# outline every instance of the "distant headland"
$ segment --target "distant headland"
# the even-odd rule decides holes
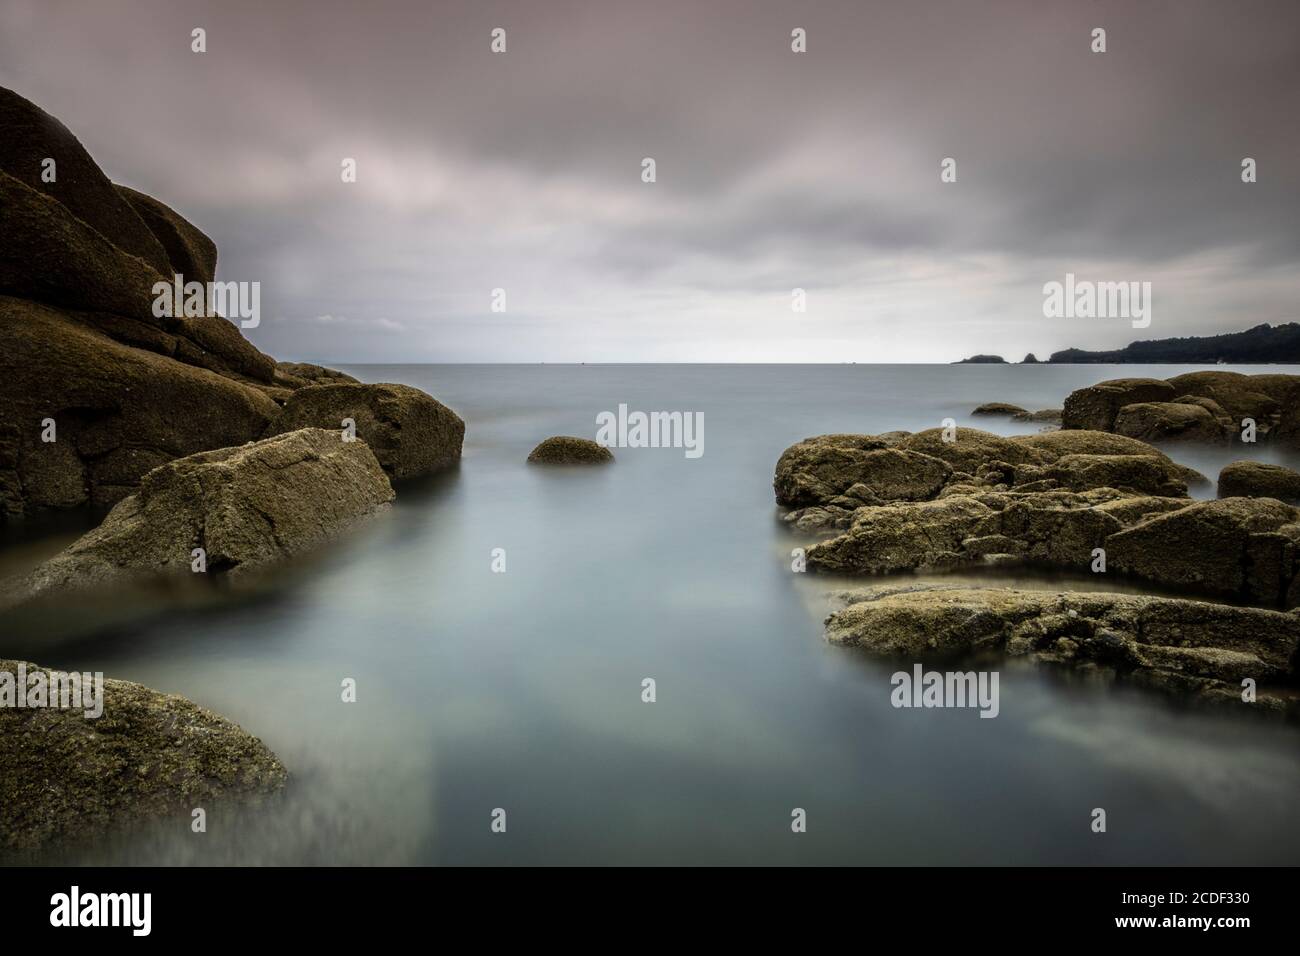
[[[1071,348],[1052,353],[1045,362],[1060,364],[1104,363],[1109,364],[1135,363],[1146,364],[1172,363],[1181,364],[1283,364],[1300,363],[1300,323],[1288,323],[1275,326],[1262,324],[1244,331],[1210,336],[1169,338],[1134,342],[1121,349],[1102,351],[1093,351]],[[954,364],[1006,363],[1006,359],[996,355],[975,355]],[[1020,364],[1034,364],[1039,362],[1030,352]]]

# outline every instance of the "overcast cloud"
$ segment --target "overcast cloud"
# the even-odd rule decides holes
[[[219,244],[221,279],[261,281],[263,324],[249,336],[278,358],[323,361],[948,361],[971,353],[1117,347],[1137,338],[1212,333],[1299,319],[1300,283],[1300,3],[1250,0],[1081,2],[730,2],[491,0],[348,3],[0,0],[0,80],[64,121],[113,179],[151,193],[188,216]],[[1085,279],[1151,281],[1154,322],[1142,331],[1119,319],[1044,319],[1042,285],[1070,271]],[[341,158],[357,158],[358,183],[340,181]],[[1258,160],[1259,183],[1241,183],[1240,161]],[[507,29],[508,53],[489,51],[490,30]],[[1106,28],[1108,52],[1090,53],[1090,30]],[[792,28],[808,30],[808,53],[790,52]],[[957,159],[958,182],[939,182],[942,158]],[[206,28],[208,53],[190,52],[192,28]],[[808,313],[791,313],[793,287],[807,289]],[[656,158],[658,182],[641,183],[641,159]],[[495,287],[507,289],[508,313],[488,310]]]

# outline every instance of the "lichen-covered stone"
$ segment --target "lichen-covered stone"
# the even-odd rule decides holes
[[[1108,593],[1064,592],[920,585],[870,589],[838,595],[843,608],[827,618],[826,637],[832,643],[860,648],[892,660],[928,663],[956,662],[981,655],[1018,657],[1120,677],[1206,702],[1300,717],[1300,700],[1292,689],[1300,640],[1300,615],[1171,598]],[[1253,704],[1243,701],[1241,681],[1247,677],[1257,682],[1257,699]]]
[[[554,436],[544,440],[536,446],[528,456],[527,461],[536,464],[599,464],[612,462],[615,458],[608,448],[590,439],[568,436]]]
[[[1221,470],[1218,482],[1218,496],[1222,498],[1239,497],[1260,497],[1273,498],[1291,504],[1300,504],[1300,472],[1275,464],[1244,460],[1230,463]]]
[[[346,382],[332,382],[298,389],[287,398],[279,415],[268,430],[269,435],[305,428],[343,429],[345,419],[354,422],[356,436],[368,445],[383,468],[395,480],[431,474],[460,460],[466,424],[457,414],[421,390],[402,384],[365,384]]]
[[[103,715],[88,719],[84,709],[0,707],[0,850],[34,850],[61,839],[85,840],[113,826],[171,814],[188,814],[195,806],[210,809],[226,801],[258,799],[282,789],[289,776],[275,753],[235,724],[179,696],[169,695],[127,681],[108,679],[103,682]],[[0,670],[17,676],[20,662],[0,659]],[[46,669],[23,662],[28,674]]]
[[[204,452],[166,463],[145,475],[137,492],[116,505],[101,525],[3,591],[0,605],[15,605],[78,588],[95,588],[192,574],[193,549],[204,549],[207,574],[237,576],[313,549],[384,506],[394,497],[390,483],[369,448],[361,441],[343,441],[339,432],[305,429],[237,447]]]

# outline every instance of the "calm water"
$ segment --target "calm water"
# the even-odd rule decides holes
[[[160,618],[72,644],[9,638],[0,648],[54,667],[97,670],[186,696],[235,720],[278,752],[295,776],[285,797],[258,812],[210,811],[208,833],[192,835],[185,816],[58,856],[78,862],[455,864],[478,863],[1294,863],[1300,854],[1300,731],[1264,722],[1193,714],[1139,693],[1068,682],[1036,670],[1003,669],[1000,717],[981,721],[975,711],[895,710],[888,704],[892,668],[822,642],[825,580],[789,573],[790,536],[778,520],[770,480],[779,452],[809,434],[930,428],[987,400],[1056,408],[1069,390],[1108,377],[1177,374],[1175,367],[841,366],[376,366],[348,368],[361,379],[418,385],[458,411],[469,425],[463,461],[455,472],[399,490],[395,508],[270,598]],[[554,471],[524,465],[530,447],[549,434],[594,435],[596,414],[622,403],[635,410],[703,411],[705,455],[693,461],[674,449],[620,449],[611,468]],[[1213,475],[1238,450],[1174,456]],[[1107,808],[1109,833],[1090,833],[1091,808]],[[340,680],[357,679],[358,703],[340,703]],[[793,807],[807,810],[807,834],[790,833]],[[979,426],[1008,433],[1038,428],[982,419]],[[655,678],[658,702],[641,703],[641,680]],[[489,831],[494,808],[507,810],[507,833]],[[506,574],[491,573],[492,549],[506,549]]]

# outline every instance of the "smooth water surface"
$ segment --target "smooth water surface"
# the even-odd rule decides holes
[[[1110,377],[1178,374],[1172,366],[371,366],[346,369],[366,381],[402,381],[426,390],[460,413],[469,429],[458,469],[399,489],[395,507],[271,597],[167,616],[70,644],[24,645],[21,652],[49,667],[98,671],[184,695],[237,721],[280,755],[295,777],[283,799],[255,810],[210,810],[207,834],[192,834],[186,816],[44,858],[83,862],[296,864],[663,863],[1293,863],[1300,854],[1300,731],[1264,721],[1193,713],[1141,692],[1067,681],[1044,671],[1003,668],[1000,717],[980,720],[975,711],[895,710],[889,702],[892,667],[822,642],[824,579],[790,573],[791,538],[772,499],[771,474],[782,449],[810,434],[932,428],[945,419],[1007,433],[1039,428],[967,415],[979,402],[1005,400],[1031,408],[1058,407],[1069,390]],[[614,466],[573,470],[525,465],[531,446],[553,433],[594,437],[597,412],[629,409],[704,412],[704,456],[691,460],[679,449],[617,449]],[[1170,453],[1210,475],[1243,452],[1240,446]],[[1107,808],[1108,833],[1090,832],[1092,808]],[[340,702],[340,681],[356,678],[358,702]],[[792,809],[807,810],[807,833],[791,833]],[[506,810],[507,833],[491,833],[493,809]],[[657,702],[642,703],[642,679],[656,680]],[[492,573],[495,548],[505,549],[506,573]]]

